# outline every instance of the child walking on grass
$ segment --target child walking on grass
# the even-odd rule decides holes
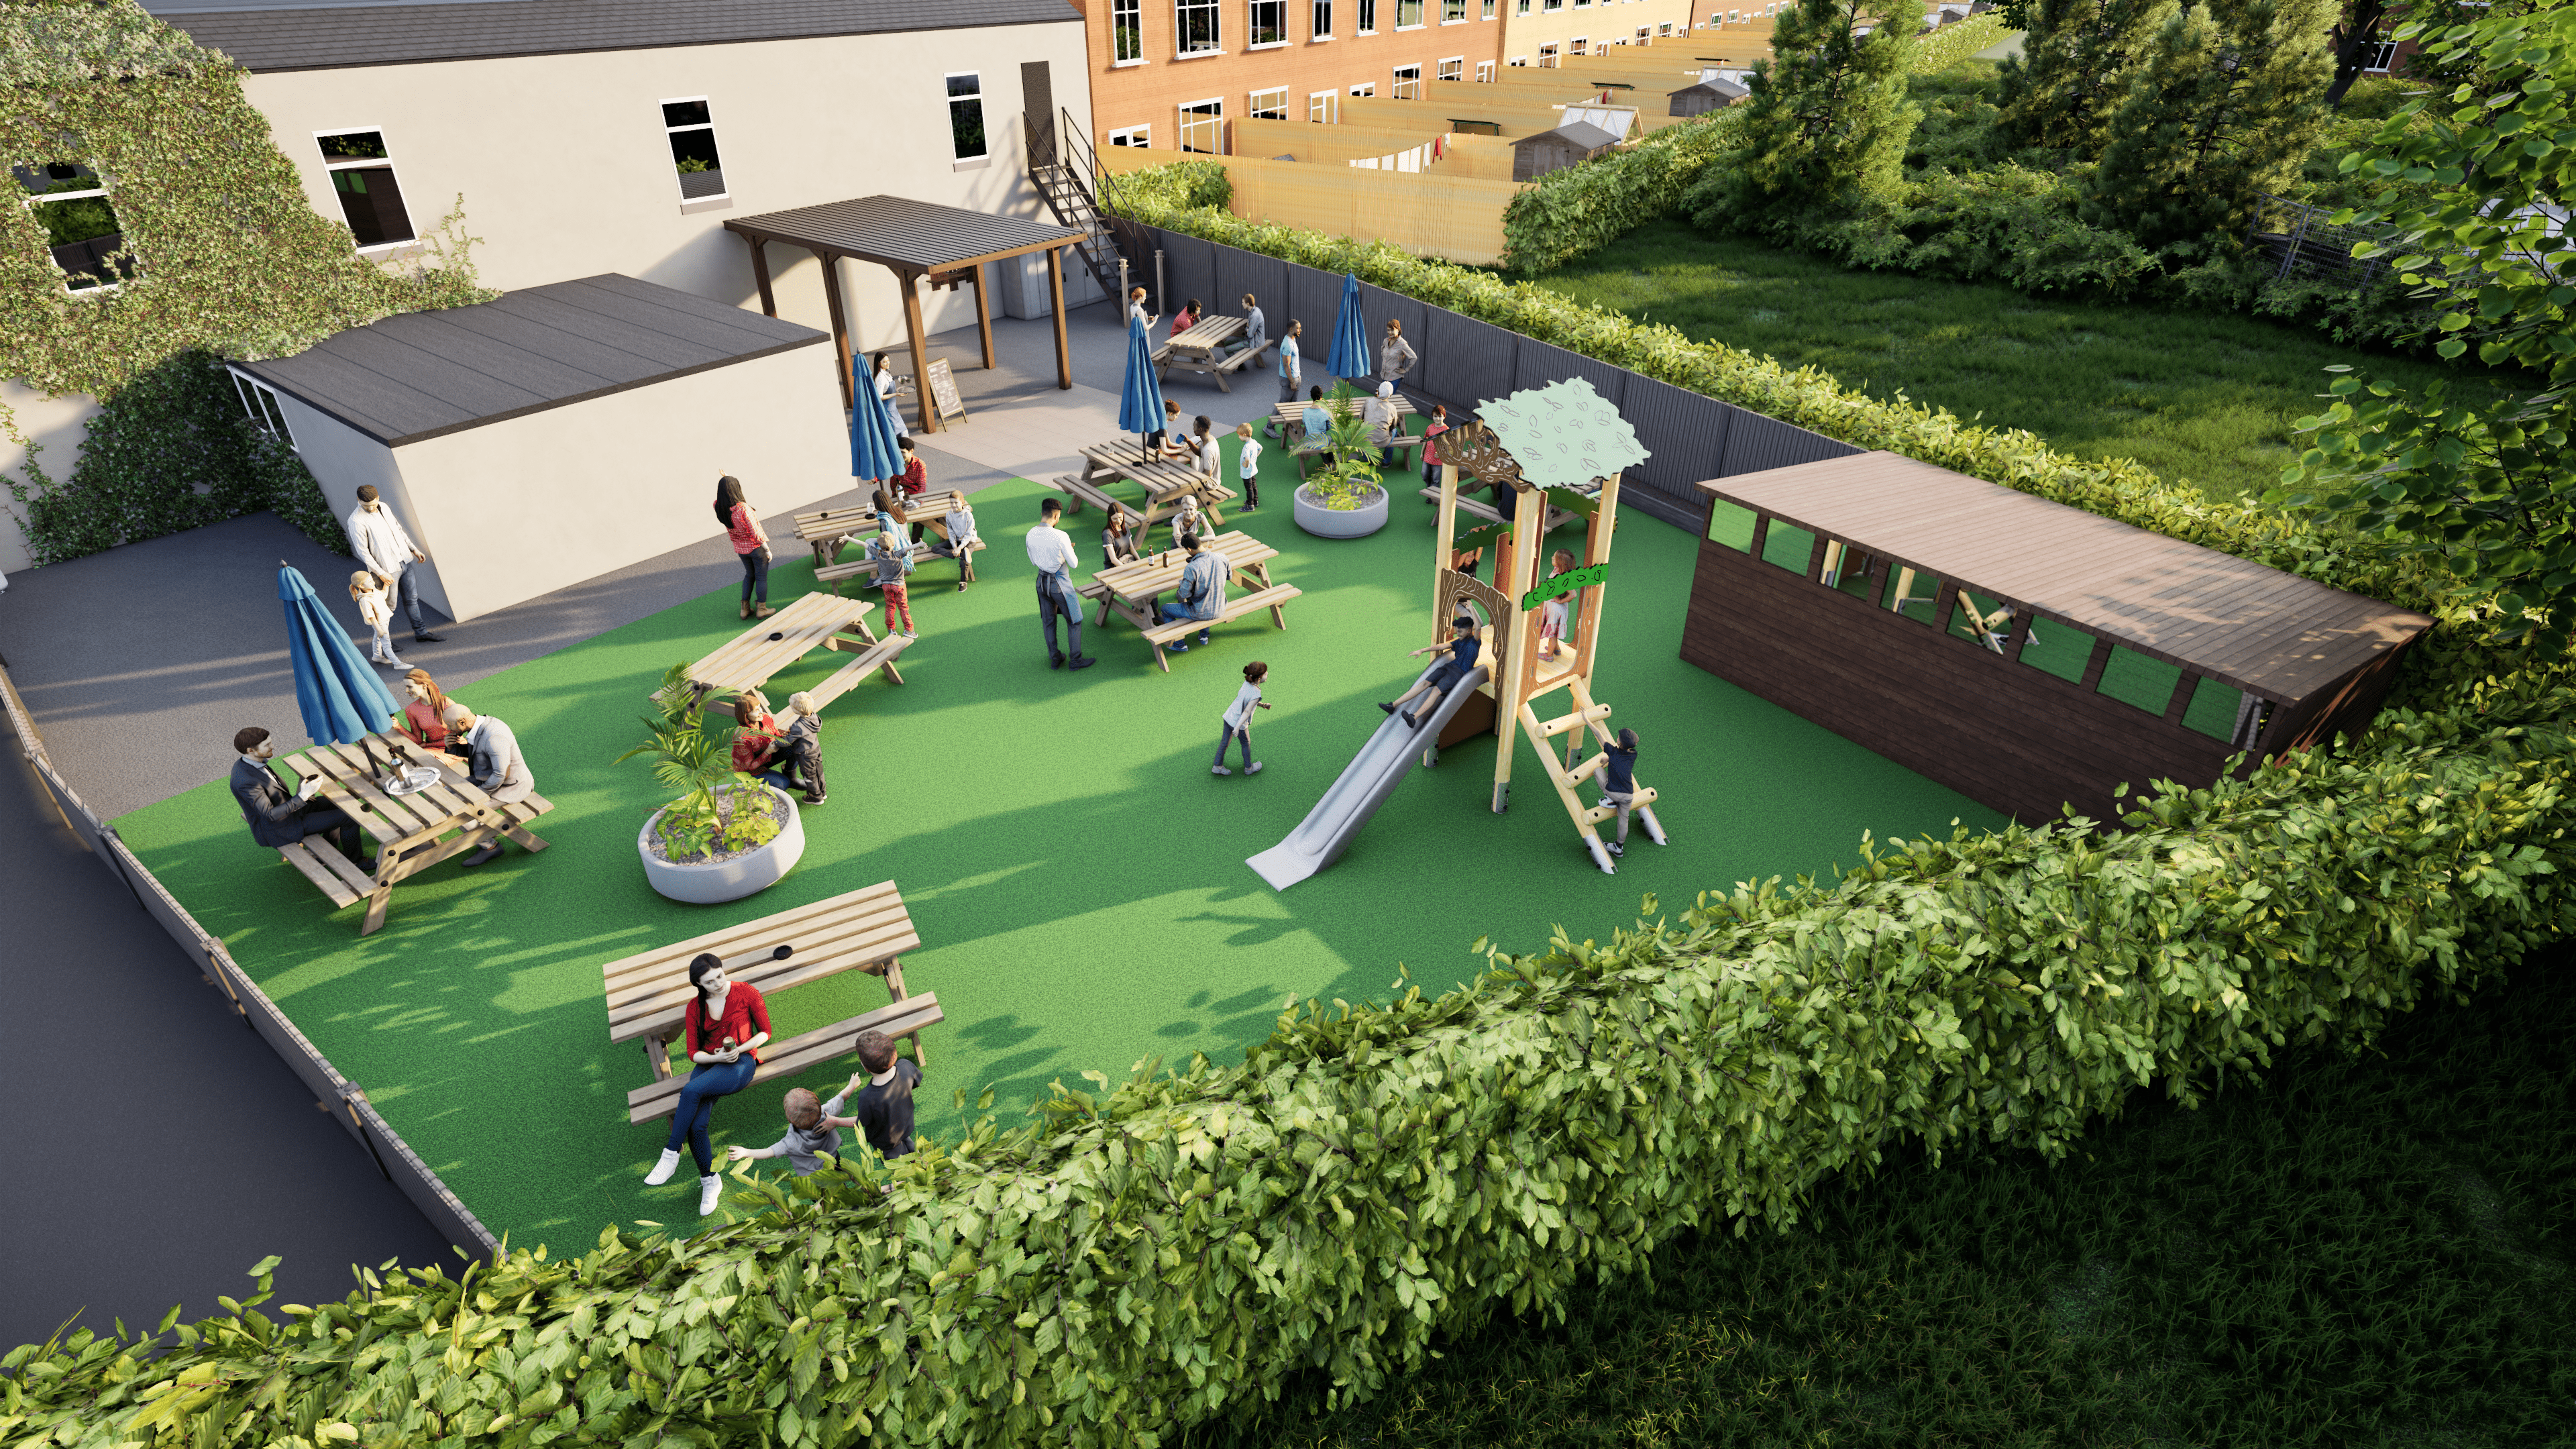
[[[410,667],[394,653],[390,633],[393,616],[392,600],[379,577],[371,571],[362,569],[351,574],[350,592],[363,620],[373,631],[370,659],[374,662],[406,670]]]
[[[882,590],[883,606],[889,623],[900,618],[900,632],[908,636],[917,635],[909,608],[905,577],[913,568],[910,549],[905,540],[887,526],[869,544],[868,557],[873,567],[872,581]],[[890,515],[880,514],[881,519],[890,520]]]
[[[1261,696],[1268,666],[1264,662],[1254,661],[1243,667],[1244,683],[1223,716],[1224,729],[1212,766],[1212,774],[1223,776],[1233,773],[1223,763],[1228,744],[1241,740],[1241,755],[1246,775],[1259,773],[1263,766],[1251,756],[1248,729],[1252,710],[1272,708]]]

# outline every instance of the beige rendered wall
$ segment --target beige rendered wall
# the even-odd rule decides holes
[[[740,477],[755,508],[771,519],[850,487],[848,440],[826,346],[817,344],[402,446],[392,451],[404,486],[406,521],[435,561],[450,616],[470,619],[719,534],[710,506],[718,475]]]
[[[1503,51],[1506,60],[1526,56],[1531,67],[1537,65],[1541,45],[1555,44],[1564,56],[1573,37],[1582,36],[1589,42],[1586,48],[1613,47],[1613,54],[1627,55],[1614,47],[1618,39],[1629,39],[1632,52],[1637,29],[1672,24],[1677,32],[1689,28],[1695,7],[1687,0],[1609,0],[1588,4],[1564,0],[1559,8],[1548,9],[1548,0],[1530,0],[1524,11],[1523,0],[1506,0],[1510,8],[1504,23]],[[1698,20],[1704,24],[1709,5],[1701,5]],[[1657,44],[1672,45],[1677,42],[1667,37]]]
[[[433,555],[429,564],[415,564],[414,580],[424,601],[451,617],[458,617],[441,576],[439,550],[429,539],[411,502],[393,452],[377,440],[281,391],[275,394],[300,459],[316,479],[334,517],[345,523],[357,506],[357,488],[373,484],[423,550]]]
[[[96,400],[84,393],[53,399],[16,381],[0,380],[0,465],[0,477],[35,494],[28,470],[30,443],[38,449],[34,461],[56,485],[69,482],[86,434],[87,423],[99,410]],[[22,571],[32,565],[23,530],[22,507],[5,487],[0,487],[0,574]]]
[[[613,270],[735,305],[759,305],[746,243],[721,228],[729,218],[879,194],[1052,221],[1026,176],[1020,64],[1047,60],[1057,105],[1087,110],[1083,25],[1070,11],[1061,23],[249,75],[244,85],[323,216],[341,216],[314,133],[380,129],[415,227],[426,230],[461,196],[483,283],[505,291]],[[682,205],[660,103],[707,97],[730,201]],[[845,264],[843,281],[856,346],[893,347],[904,335],[900,293],[886,268]],[[781,316],[828,331],[820,266],[801,249],[769,247]],[[962,168],[954,159],[944,85],[950,71],[980,74],[990,160]],[[933,331],[972,324],[971,291],[924,292],[925,319]],[[827,349],[799,362],[828,369]]]

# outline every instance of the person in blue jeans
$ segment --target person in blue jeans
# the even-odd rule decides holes
[[[715,1100],[742,1091],[752,1083],[760,1064],[759,1048],[770,1040],[771,1028],[764,997],[753,985],[730,981],[720,957],[705,952],[692,959],[688,976],[696,993],[683,1016],[685,1046],[694,1069],[681,1092],[664,1151],[645,1181],[649,1186],[667,1182],[675,1171],[685,1141],[699,1169],[702,1217],[713,1212],[720,1195],[722,1178],[716,1174],[708,1132]]]
[[[1616,839],[1605,847],[1611,856],[1624,856],[1624,842],[1628,835],[1635,790],[1633,772],[1637,751],[1637,737],[1634,730],[1624,728],[1616,735],[1616,743],[1605,748],[1600,775],[1603,796],[1600,805],[1616,807],[1618,823]]]
[[[1214,621],[1222,611],[1225,600],[1226,567],[1222,557],[1212,552],[1201,553],[1199,536],[1195,532],[1182,534],[1181,545],[1187,556],[1176,591],[1177,602],[1159,605],[1158,620],[1165,623],[1187,620]],[[1210,631],[1202,627],[1197,641],[1203,645],[1210,642]],[[1188,644],[1176,642],[1166,647],[1173,652],[1186,652]]]
[[[1421,696],[1423,703],[1407,717],[1409,724],[1418,730],[1437,708],[1442,697],[1475,667],[1482,647],[1473,616],[1460,614],[1451,623],[1452,638],[1447,644],[1429,646],[1409,652],[1409,658],[1444,649],[1450,655],[1393,702],[1381,703],[1379,708],[1394,715],[1409,701]]]

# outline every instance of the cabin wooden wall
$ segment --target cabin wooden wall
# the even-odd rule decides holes
[[[1940,595],[1939,626],[1903,617],[1702,536],[1681,653],[1684,659],[1982,803],[2033,825],[2058,819],[2063,804],[2112,829],[2125,806],[2110,791],[2126,781],[2133,799],[2157,778],[2202,788],[2215,782],[2231,749],[2227,744],[2095,691],[2104,658],[2098,649],[2084,683],[2072,683],[1948,632],[1950,585]]]

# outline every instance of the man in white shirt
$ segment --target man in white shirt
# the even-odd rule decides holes
[[[1026,543],[1029,559],[1036,571],[1037,599],[1051,668],[1087,668],[1098,661],[1080,655],[1082,603],[1071,577],[1079,562],[1072,541],[1058,525],[1063,505],[1052,497],[1041,504],[1041,523],[1028,532]],[[1057,615],[1062,614],[1069,627],[1070,658],[1057,647]]]
[[[354,554],[363,566],[385,579],[388,592],[397,596],[406,610],[416,643],[440,642],[441,636],[426,631],[416,581],[408,565],[427,560],[429,556],[415,544],[394,512],[383,503],[374,485],[363,485],[356,491],[360,503],[345,523]]]

